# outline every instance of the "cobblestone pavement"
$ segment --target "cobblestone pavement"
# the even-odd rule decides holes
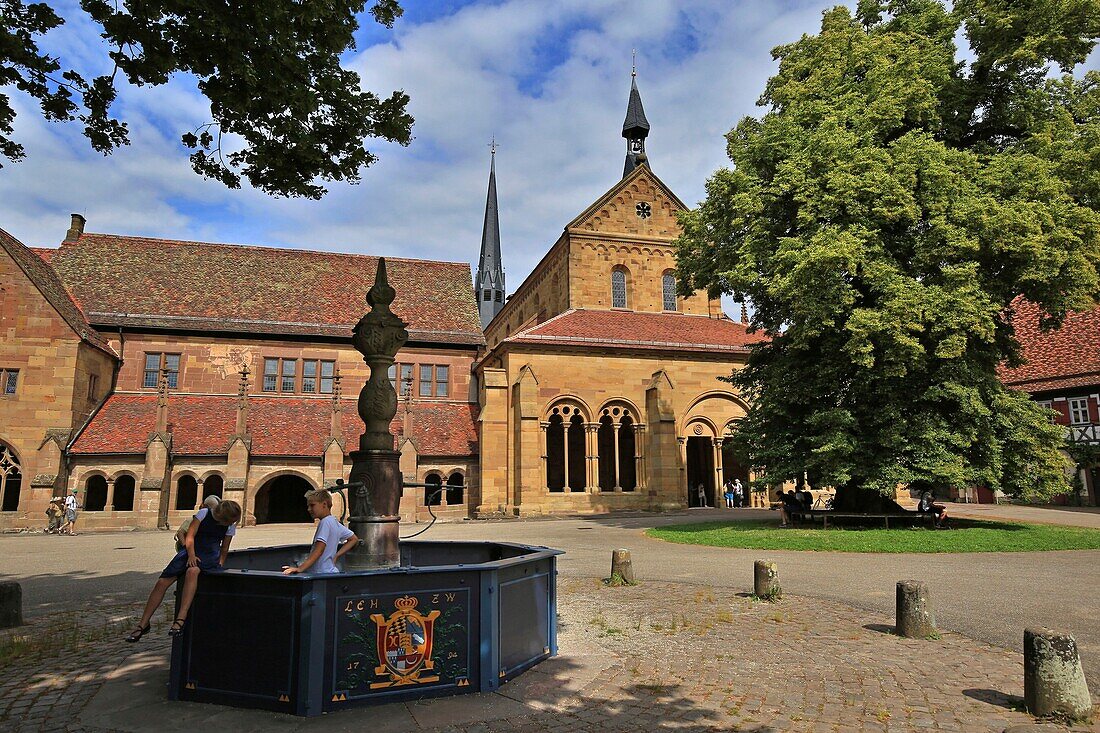
[[[492,694],[467,696],[344,712],[311,719],[164,700],[168,655],[167,616],[159,616],[150,635],[135,645],[123,641],[132,607],[102,607],[80,619],[56,615],[43,616],[16,633],[41,640],[51,627],[59,642],[6,664],[0,682],[0,731],[193,731],[197,729],[246,731],[431,731],[435,733],[493,733],[497,731],[728,731],[952,731],[985,733],[1032,721],[1021,709],[1022,664],[1021,655],[947,632],[935,641],[901,639],[889,633],[891,618],[828,601],[788,595],[777,604],[759,603],[729,589],[653,581],[629,588],[606,588],[595,579],[559,579],[560,653]],[[1073,730],[1100,731],[1099,723]]]

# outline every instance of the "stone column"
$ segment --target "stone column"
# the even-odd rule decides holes
[[[568,426],[563,424],[563,493],[567,494],[571,492],[569,460],[570,455]]]
[[[543,420],[540,424],[540,443],[542,475],[541,483],[545,494],[549,492],[548,469],[548,455],[547,440],[549,423]]]
[[[107,493],[105,505],[104,507],[105,511],[113,511],[114,507],[114,495],[115,479],[107,479],[106,483],[107,485]],[[85,501],[87,501],[87,497],[85,495]]]
[[[690,507],[692,487],[687,485],[687,451],[686,447],[687,437],[676,437],[679,448],[679,489],[682,493],[686,489],[684,506]]]
[[[202,505],[205,497],[204,492],[204,479],[196,479],[196,494],[194,511],[197,512]]]
[[[721,493],[724,480],[724,471],[722,447],[724,442],[724,438],[712,438],[715,456],[715,462],[717,478],[715,493],[715,504],[718,505],[719,497]]]
[[[644,490],[648,488],[645,446],[646,435],[645,432],[646,424],[636,423],[634,427],[635,435],[636,483],[636,490]]]
[[[586,491],[591,494],[600,492],[599,479],[598,434],[599,425],[595,423],[587,423],[585,427],[586,449]]]

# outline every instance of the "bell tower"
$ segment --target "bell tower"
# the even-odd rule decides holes
[[[479,264],[475,284],[475,290],[478,303],[481,324],[483,331],[503,307],[505,296],[505,278],[501,258],[499,225],[495,171],[495,139],[491,145],[491,163]]]
[[[627,142],[627,149],[623,177],[627,175],[639,165],[647,164],[647,157],[645,151],[645,140],[650,130],[650,126],[646,118],[636,80],[636,66],[632,65],[631,82],[627,111],[622,130],[622,136]]]

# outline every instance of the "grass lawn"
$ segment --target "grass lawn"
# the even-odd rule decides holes
[[[651,537],[677,543],[752,549],[801,550],[870,553],[926,553],[1005,552],[1100,549],[1100,530],[1074,527],[951,519],[952,529],[906,528],[828,528],[779,528],[775,521],[746,521],[673,525],[648,529],[646,534]]]

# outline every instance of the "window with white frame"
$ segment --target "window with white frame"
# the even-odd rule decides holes
[[[1068,400],[1070,417],[1071,424],[1085,424],[1089,423],[1087,398],[1076,398]]]

